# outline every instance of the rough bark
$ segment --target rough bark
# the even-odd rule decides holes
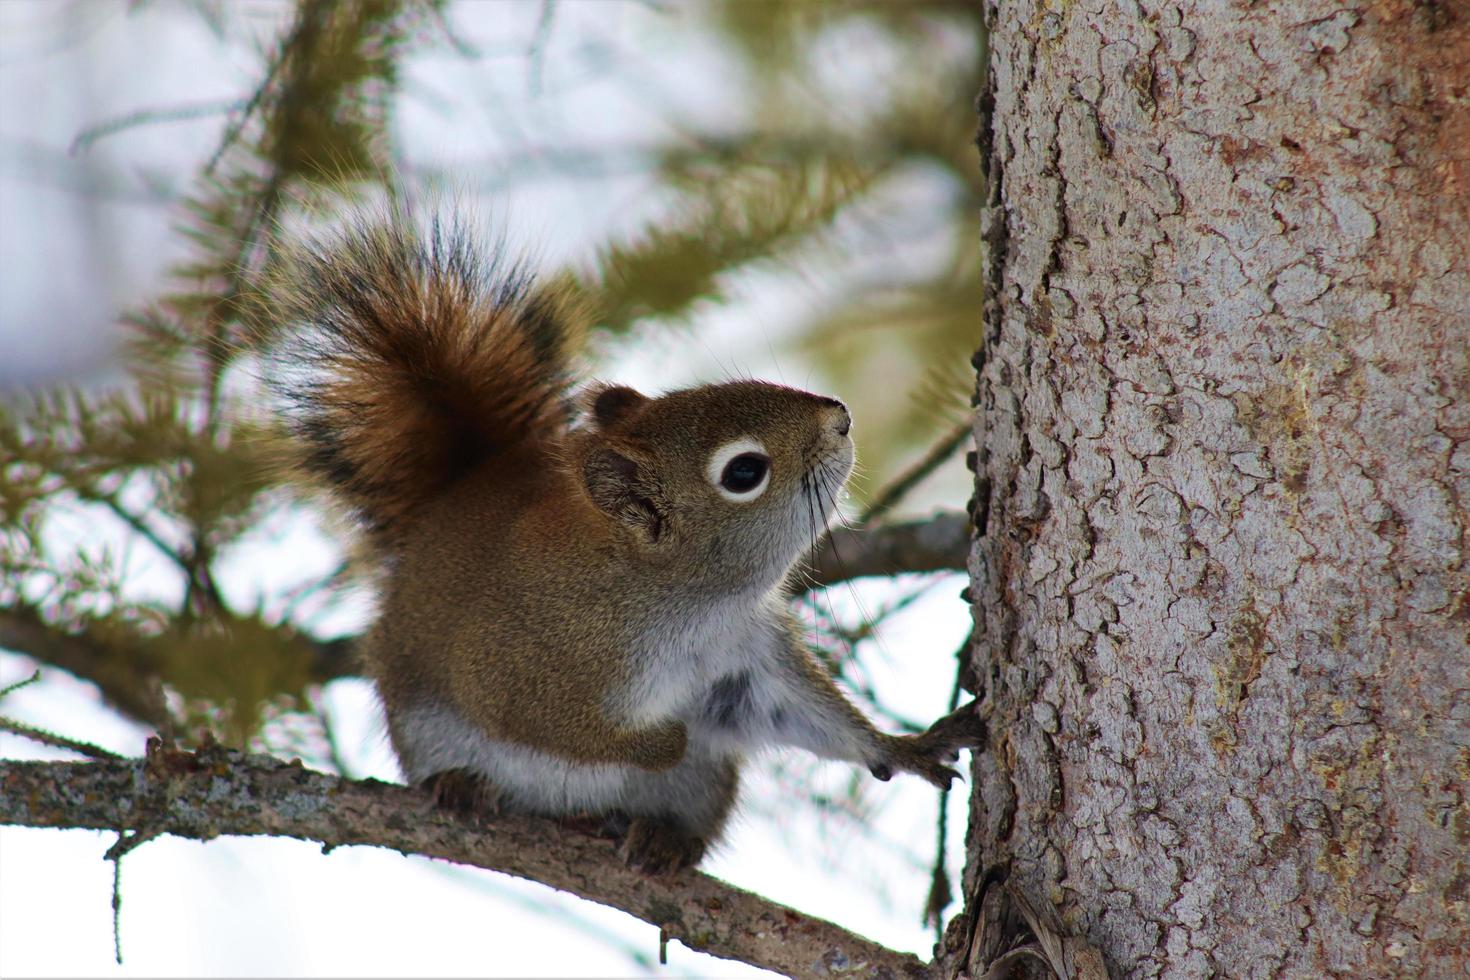
[[[993,195],[986,225],[994,276],[978,382],[977,541],[973,556],[977,675],[987,684],[993,748],[978,760],[967,894],[1008,871],[1010,886],[1101,950],[1117,976],[1464,977],[1470,945],[1470,610],[1465,559],[1470,520],[1470,13],[1442,3],[994,4],[990,91],[982,101],[981,148]]]
[[[509,815],[484,824],[434,806],[426,794],[380,782],[344,780],[265,756],[247,756],[212,745],[194,753],[167,748],[153,740],[146,758],[73,763],[0,761],[0,824],[136,831],[139,842],[165,833],[204,841],[223,835],[268,835],[321,841],[326,849],[343,845],[381,846],[529,878],[627,912],[659,927],[664,939],[796,977],[848,976],[878,980],[927,977],[929,968],[914,956],[890,950],[821,919],[808,916],[693,871],[651,878],[624,866],[611,842],[562,828],[550,821]]]

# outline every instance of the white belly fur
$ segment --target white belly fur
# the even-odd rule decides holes
[[[490,738],[449,710],[438,708],[409,708],[399,713],[397,746],[407,779],[414,784],[437,773],[462,767],[485,777],[509,799],[503,800],[515,809],[548,814],[561,814],[583,810],[605,810],[620,806],[632,768],[618,765],[575,763],[529,747]]]

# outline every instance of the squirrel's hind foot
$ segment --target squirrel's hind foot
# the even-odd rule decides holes
[[[499,789],[485,777],[469,769],[458,768],[437,773],[421,781],[418,785],[432,796],[436,805],[443,808],[474,816],[482,820],[499,816],[502,811]]]
[[[621,855],[629,866],[650,875],[667,874],[693,866],[704,856],[707,842],[689,834],[672,821],[662,817],[636,817],[630,822],[620,850]]]

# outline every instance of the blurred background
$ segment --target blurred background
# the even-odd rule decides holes
[[[286,486],[266,459],[274,428],[244,329],[281,236],[390,196],[461,212],[552,281],[580,293],[598,316],[583,353],[589,374],[655,390],[746,374],[833,393],[853,407],[860,466],[843,509],[853,521],[960,510],[972,490],[962,460],[981,304],[980,179],[972,132],[985,55],[979,4],[935,2],[775,2],[283,0],[5,0],[0,22],[0,690],[42,675],[0,699],[0,715],[132,755],[160,727],[189,742],[202,732],[348,775],[397,778],[370,688],[353,670],[347,645],[372,619],[369,571],[352,562],[346,526],[315,498]],[[121,967],[114,962],[108,834],[0,828],[0,973],[7,975],[747,975],[758,971],[676,949],[657,967],[657,929],[533,884],[392,854],[287,841],[150,842],[122,863]],[[734,833],[706,871],[924,956],[963,855],[964,791],[943,800],[916,779],[877,783],[848,768],[777,752],[754,761]],[[954,573],[857,580],[797,599],[811,639],[885,728],[917,730],[949,706],[969,617]],[[68,757],[12,735],[0,735],[0,753],[13,758]]]

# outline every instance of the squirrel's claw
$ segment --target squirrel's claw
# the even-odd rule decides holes
[[[946,763],[957,763],[960,749],[977,748],[985,744],[986,732],[984,724],[977,714],[975,702],[971,702],[941,718],[922,734],[895,738],[892,742],[890,756],[882,762],[869,763],[869,769],[876,778],[886,781],[897,770],[912,772],[940,789],[947,789],[960,774]]]
[[[954,779],[959,778],[959,773],[950,767],[938,764],[931,761],[932,762],[917,773],[937,788],[948,791]]]

